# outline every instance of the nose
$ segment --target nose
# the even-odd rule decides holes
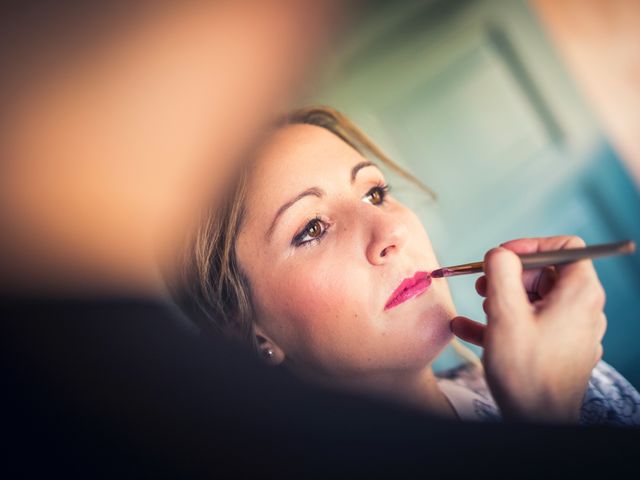
[[[375,210],[369,217],[369,238],[366,249],[366,255],[369,262],[373,265],[382,265],[391,260],[393,256],[400,252],[406,243],[409,235],[409,231],[407,225],[400,219],[396,215],[379,210]]]

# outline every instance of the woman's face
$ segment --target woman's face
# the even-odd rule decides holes
[[[416,214],[385,192],[385,180],[380,170],[334,134],[320,127],[309,125],[289,125],[278,130],[260,153],[250,179],[246,203],[246,217],[237,241],[239,263],[251,283],[259,341],[266,341],[297,371],[327,377],[361,375],[421,369],[428,365],[452,338],[449,325],[454,309],[446,282],[435,279],[425,291],[423,283],[389,304],[389,300],[405,280],[413,278],[417,272],[429,272],[439,266],[428,236]]]

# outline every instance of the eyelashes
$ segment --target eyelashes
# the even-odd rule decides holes
[[[319,242],[325,235],[331,226],[331,224],[318,216],[315,216],[313,219],[309,220],[305,226],[293,237],[291,244],[295,247],[305,246],[309,247]],[[387,200],[387,195],[391,187],[387,184],[380,183],[369,190],[363,199],[375,206],[380,206],[385,204]]]
[[[317,216],[309,221],[301,231],[295,235],[292,241],[292,245],[296,247],[303,246],[310,246],[319,241],[323,237],[330,226],[327,222]]]
[[[364,198],[371,198],[371,205],[381,205],[385,203],[387,195],[391,187],[387,184],[378,184],[369,190]]]

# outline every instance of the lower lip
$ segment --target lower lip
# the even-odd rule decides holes
[[[414,297],[419,295],[428,289],[432,281],[431,276],[427,273],[421,272],[416,275],[416,283],[409,288],[403,291],[385,306],[385,310],[390,309]]]

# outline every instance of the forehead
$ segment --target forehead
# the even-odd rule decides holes
[[[351,168],[355,163],[362,161],[362,157],[357,151],[335,134],[319,126],[303,124],[295,124],[283,127],[277,130],[260,152],[256,160],[254,174],[250,176],[260,183],[260,179],[267,178],[296,183],[309,179],[318,179],[318,175],[331,176],[342,170]]]

